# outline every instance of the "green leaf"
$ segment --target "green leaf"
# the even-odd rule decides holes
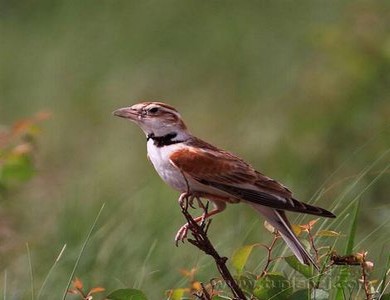
[[[258,245],[259,244],[255,244],[251,245],[247,245],[242,247],[235,251],[232,257],[232,264],[233,266],[236,270],[237,274],[241,274],[253,249],[254,247]]]
[[[313,270],[311,266],[308,266],[300,263],[298,259],[293,255],[291,256],[285,257],[285,261],[289,264],[288,265],[301,274],[305,277],[308,278],[312,278],[314,274],[313,275]]]
[[[242,275],[236,277],[236,280],[243,291],[248,293],[250,294],[252,293],[255,286],[257,280],[257,276],[253,274],[249,273],[246,273]]]
[[[5,162],[1,170],[1,181],[6,183],[17,182],[23,182],[29,180],[33,176],[35,172],[34,167],[32,161],[30,157],[26,155],[17,155],[9,157]]]
[[[111,293],[107,296],[107,299],[114,300],[147,300],[147,299],[143,292],[139,290],[133,289],[119,289]]]
[[[329,298],[329,292],[326,291],[322,289],[313,289],[311,293],[311,298],[309,299],[316,300],[328,300]]]
[[[382,295],[383,296],[379,299],[382,300],[390,300],[390,294],[386,294]]]
[[[169,291],[169,296],[168,300],[181,300],[183,297],[187,289],[181,288],[177,289],[174,289]]]
[[[311,300],[310,295],[310,290],[308,289],[303,289],[295,292],[287,299],[292,300]]]
[[[259,279],[256,283],[255,288],[253,292],[254,296],[261,300],[266,299],[270,299],[281,300],[288,299],[292,292],[292,288],[290,283],[283,275],[276,273],[268,273],[267,275]]]
[[[381,286],[380,292],[381,294],[384,293],[387,280],[387,273],[389,269],[390,265],[390,256],[389,254],[387,261],[386,267],[384,269],[382,278],[382,282],[383,282]],[[390,300],[390,297],[389,298]]]

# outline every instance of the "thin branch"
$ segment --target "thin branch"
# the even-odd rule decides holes
[[[210,224],[211,220],[206,220],[208,205],[200,205],[204,212],[202,221],[198,224],[192,217],[188,211],[188,196],[186,199],[187,204],[182,205],[182,212],[186,219],[188,223],[188,229],[191,233],[194,239],[188,239],[189,242],[204,252],[208,255],[212,256],[215,261],[218,270],[224,280],[231,290],[235,298],[233,299],[242,300],[247,300],[243,292],[238,285],[231,274],[226,265],[227,257],[221,257],[209,239],[207,235],[207,231]],[[203,294],[199,299],[209,299],[210,295],[203,290]]]
[[[270,263],[274,261],[274,260],[278,258],[272,258],[272,251],[274,247],[277,240],[279,239],[280,235],[276,232],[273,233],[274,236],[272,241],[270,245],[268,246],[263,245],[267,251],[267,260],[262,272],[258,278],[262,278],[264,276],[268,273],[268,269],[270,265]]]
[[[316,263],[318,264],[320,263],[319,252],[319,251],[316,246],[314,242],[314,238],[311,232],[311,228],[309,228],[307,232],[308,232],[308,236],[311,247],[313,250],[315,254]]]

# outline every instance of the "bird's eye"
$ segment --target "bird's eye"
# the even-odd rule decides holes
[[[149,110],[150,113],[155,113],[159,110],[158,107],[154,107],[150,109]]]

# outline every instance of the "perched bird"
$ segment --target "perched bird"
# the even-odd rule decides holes
[[[169,186],[181,192],[179,203],[185,199],[202,198],[209,199],[214,204],[214,208],[204,217],[208,218],[224,210],[227,203],[234,203],[243,202],[250,205],[258,212],[276,229],[300,262],[307,265],[311,263],[318,268],[314,260],[295,235],[287,218],[284,211],[291,211],[331,218],[336,216],[325,209],[300,202],[293,197],[292,193],[287,187],[257,171],[248,163],[231,153],[220,149],[194,136],[190,133],[177,110],[171,106],[160,102],[143,102],[114,111],[113,115],[133,121],[142,129],[146,136],[148,157],[159,175]],[[176,242],[185,239],[187,232],[188,224],[181,227],[176,236]],[[194,219],[198,222],[203,218],[202,217]]]

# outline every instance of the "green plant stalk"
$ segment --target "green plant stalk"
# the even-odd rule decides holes
[[[326,274],[332,251],[335,247],[336,241],[334,241],[333,245],[329,250],[329,251],[326,256],[326,258],[323,263],[321,267],[321,269],[316,279],[314,286],[315,289],[319,289],[320,287],[321,281],[324,275]]]
[[[81,248],[79,254],[77,258],[74,266],[69,278],[63,295],[62,300],[65,300],[68,293],[68,291],[77,268],[83,253],[84,253],[85,249],[93,231],[95,228],[98,220],[104,208],[105,204],[106,203],[103,203],[91,227]]]

